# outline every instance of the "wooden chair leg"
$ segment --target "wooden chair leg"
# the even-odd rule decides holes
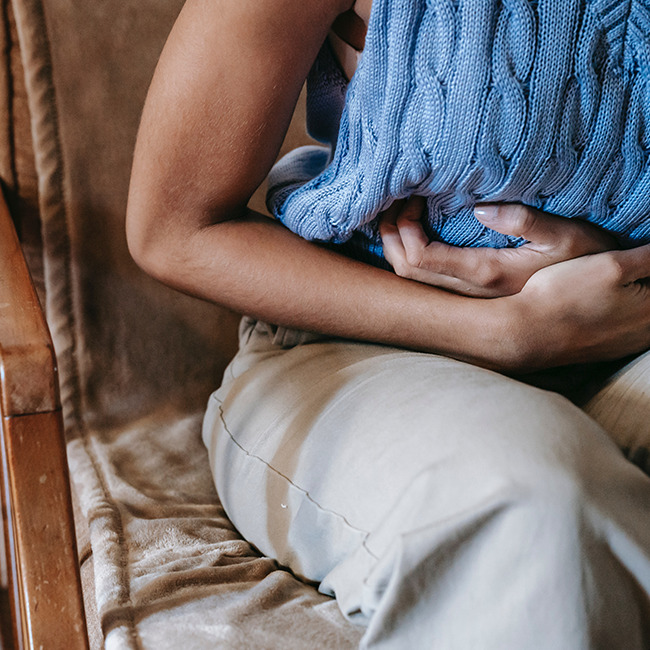
[[[3,464],[3,491],[8,512],[6,537],[14,569],[9,582],[13,582],[14,608],[19,624],[16,628],[16,648],[59,650],[88,650],[88,644],[74,532],[74,527],[60,411],[3,418],[0,428]]]

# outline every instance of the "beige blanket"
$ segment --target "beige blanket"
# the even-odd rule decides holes
[[[200,415],[183,416],[165,408],[158,413],[122,428],[89,432],[85,438],[72,441],[69,447],[72,472],[84,512],[88,515],[95,570],[96,596],[107,649],[143,648],[160,649],[255,648],[274,649],[355,648],[361,633],[343,619],[334,601],[301,582],[243,541],[226,517],[215,493],[200,435]]]
[[[71,473],[81,509],[89,524],[98,614],[107,649],[279,648],[355,648],[361,633],[344,620],[333,601],[259,554],[236,533],[219,504],[200,437],[201,411],[234,349],[237,317],[225,311],[175,293],[147,278],[130,259],[125,242],[124,218],[131,159],[142,103],[160,51],[183,0],[11,0],[11,8],[0,19],[16,25],[20,56],[11,50],[16,89],[25,86],[35,158],[18,160],[35,168],[43,244],[43,282],[47,314],[57,354]]]

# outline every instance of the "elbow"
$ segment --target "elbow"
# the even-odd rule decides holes
[[[187,201],[170,201],[168,196],[161,196],[154,193],[137,192],[132,190],[127,206],[125,231],[128,250],[135,263],[146,273],[162,283],[179,290],[191,293],[197,268],[197,262],[206,248],[205,235],[209,225],[214,225],[212,214],[199,208],[194,204],[187,205]]]
[[[203,226],[193,213],[177,210],[170,214],[170,210],[140,205],[130,201],[127,207],[126,218],[126,243],[131,257],[141,270],[158,281],[172,288],[188,293],[193,293],[193,281],[196,271],[196,256],[201,247],[200,243]]]
[[[157,255],[155,250],[159,247],[151,241],[151,237],[147,233],[148,229],[144,227],[141,216],[136,214],[130,209],[127,210],[126,227],[126,241],[129,253],[131,257],[140,268],[149,273],[149,268],[152,267]]]
[[[129,253],[134,261],[144,272],[162,282],[166,283],[168,272],[164,261],[169,258],[170,239],[171,233],[164,234],[169,229],[157,227],[155,217],[146,210],[136,208],[129,203],[126,216],[126,241]]]

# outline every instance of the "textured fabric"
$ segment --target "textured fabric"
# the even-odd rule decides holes
[[[72,441],[69,446],[70,470],[79,489],[81,506],[89,518],[96,588],[96,601],[106,650],[144,649],[187,650],[268,648],[274,650],[311,648],[342,649],[355,647],[359,636],[355,628],[344,620],[333,601],[297,579],[245,542],[226,517],[216,494],[200,433],[202,412],[190,415],[163,408],[125,426],[87,432],[86,438]]]
[[[488,230],[473,217],[472,208],[479,201],[522,202],[562,216],[584,218],[616,234],[623,245],[650,242],[650,176],[647,123],[650,115],[648,76],[650,37],[649,4],[643,0],[507,0],[449,0],[401,2],[378,0],[374,1],[364,53],[349,88],[333,162],[310,182],[284,177],[270,198],[271,209],[288,227],[307,239],[342,243],[360,231],[380,251],[374,217],[394,200],[415,194],[428,196],[428,234],[452,244],[501,247],[520,244],[520,240]],[[308,156],[296,156],[312,166]]]
[[[146,276],[131,260],[125,242],[124,217],[132,152],[144,96],[160,51],[183,2],[153,0],[55,0],[13,0],[26,90],[17,82],[12,85],[16,120],[4,115],[15,128],[30,119],[38,184],[10,186],[19,193],[34,190],[41,217],[48,320],[57,354],[72,479],[84,517],[88,520],[92,556],[82,547],[83,572],[94,591],[84,596],[94,600],[101,637],[92,644],[118,650],[232,648],[354,648],[358,633],[341,615],[335,603],[265,558],[241,538],[225,516],[213,486],[206,452],[200,441],[200,420],[208,394],[216,387],[236,345],[237,315],[169,290]],[[30,141],[26,138],[12,150],[16,163]],[[294,129],[291,136],[302,143],[305,135]],[[17,43],[12,41],[11,56],[18,55]],[[2,31],[9,30],[2,14]]]
[[[28,101],[25,85],[25,78],[12,7],[6,1],[2,7],[4,24],[2,49],[5,57],[0,74],[1,116],[3,133],[0,139],[0,175],[3,185],[3,191],[19,235],[22,249],[27,261],[34,284],[42,305],[45,301],[42,249],[38,203],[38,180],[36,175]]]
[[[210,399],[202,433],[225,510],[243,534],[265,552],[310,579],[321,581],[321,591],[335,594],[341,608],[351,619],[368,626],[361,647],[520,650],[647,650],[650,637],[650,477],[625,459],[603,428],[565,398],[464,363],[439,356],[294,332],[246,319],[242,325],[240,351],[227,371],[221,388]],[[598,398],[598,421],[613,422],[626,412],[625,431],[612,430],[615,441],[626,448],[634,437],[634,457],[650,447],[648,403],[609,398],[631,386],[647,394],[650,383],[650,353],[616,376]]]

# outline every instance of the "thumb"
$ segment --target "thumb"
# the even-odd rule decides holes
[[[650,278],[650,245],[644,245],[638,247],[624,250],[612,251],[601,254],[609,257],[615,279],[622,284],[630,284],[645,279]]]
[[[491,229],[502,234],[519,237],[539,244],[556,245],[565,232],[568,225],[568,220],[560,217],[542,212],[534,208],[519,204],[478,204],[473,211],[479,221]]]

